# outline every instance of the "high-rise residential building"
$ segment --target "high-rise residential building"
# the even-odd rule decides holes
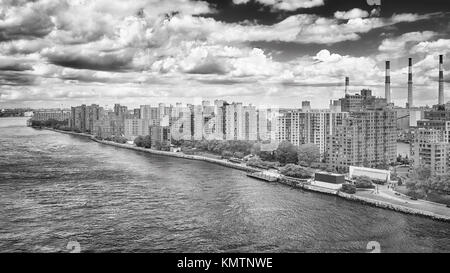
[[[414,141],[411,146],[411,154],[413,161],[413,165],[416,169],[421,166],[425,166],[429,167],[433,175],[442,175],[450,173],[450,143],[447,136],[450,129],[450,120],[447,124],[447,134],[445,131],[434,129],[417,128],[414,133]]]
[[[337,112],[326,109],[320,110],[305,110],[292,110],[282,111],[280,116],[278,119],[277,142],[288,141],[297,146],[307,143],[315,144],[319,149],[322,156],[325,154],[327,146],[328,137],[334,134],[337,126],[341,125],[343,121],[348,115],[348,113],[342,112]]]
[[[84,105],[73,107],[71,109],[71,113],[69,125],[72,129],[81,132],[85,132],[92,133],[94,128],[94,123],[100,119],[104,112],[103,108],[98,105],[94,104],[88,106]]]
[[[215,100],[214,104],[215,110],[214,109],[215,115],[215,138],[219,140],[223,140],[225,139],[226,125],[226,105],[228,105],[229,104],[222,100]]]
[[[136,137],[141,136],[146,136],[150,134],[149,130],[150,124],[150,120],[144,119],[125,119],[124,126],[124,136],[129,140],[134,140]]]
[[[242,119],[243,129],[243,139],[249,141],[256,141],[257,139],[257,116],[256,109],[254,106],[250,105],[248,106],[243,106],[243,115]]]
[[[168,109],[164,103],[159,103],[158,106],[157,115],[159,119],[162,119],[165,115],[169,114],[168,111]]]
[[[86,130],[86,105],[82,104],[84,105],[73,107],[71,107],[71,116],[69,124],[72,130],[81,132],[85,132]]]
[[[124,136],[125,130],[125,126],[124,122],[125,120],[122,115],[117,116],[115,112],[106,112],[101,116],[99,120],[94,121],[93,135],[98,136],[103,138],[117,136]]]
[[[340,100],[330,100],[330,102],[329,109],[333,112],[342,112],[342,107],[341,105],[342,101]]]
[[[217,129],[216,122],[216,107],[209,104],[210,103],[205,101],[202,103],[203,107],[203,138],[209,140],[217,140],[222,139],[220,135],[217,134],[216,129]]]
[[[86,113],[85,118],[86,118],[85,122],[86,126],[86,132],[91,133],[93,132],[94,128],[94,123],[101,118],[104,113],[104,112],[103,108],[98,105],[94,104],[85,107]]]
[[[417,127],[414,131],[414,139],[411,145],[411,155],[414,167],[423,166],[429,166],[433,175],[439,175],[448,174],[450,170],[450,108],[445,105],[435,105],[432,110],[425,111],[424,115],[425,118],[417,121]]]
[[[233,103],[225,106],[225,130],[224,134],[225,136],[225,140],[244,140],[245,138],[243,129],[243,107],[242,103]]]
[[[117,116],[123,116],[127,113],[128,109],[126,106],[123,106],[119,104],[115,104],[114,107],[114,112],[116,115]]]
[[[190,105],[191,113],[191,126],[192,140],[197,140],[195,141],[202,140],[203,138],[203,127],[204,123],[203,114],[203,107],[200,105]]]
[[[324,155],[326,151],[328,138],[336,132],[336,127],[342,125],[343,121],[349,114],[345,112],[333,112],[325,110],[315,110],[304,113],[305,119],[302,125],[304,125],[303,130],[304,139],[304,143],[312,143],[316,145],[319,149],[322,156]]]
[[[172,128],[171,135],[174,140],[192,140],[191,115],[191,109],[187,107],[183,107],[181,104],[177,104],[175,108],[172,110],[172,114],[170,117],[170,123]]]
[[[133,118],[138,119],[140,119],[141,114],[140,113],[140,109],[138,108],[136,109],[134,109],[133,112]]]
[[[303,111],[307,111],[311,110],[311,105],[310,101],[302,101],[302,109]]]
[[[333,168],[344,170],[351,166],[380,167],[395,161],[396,157],[396,141],[397,137],[396,122],[396,112],[388,108],[380,110],[369,110],[350,112],[346,118],[344,118],[341,125],[336,126],[335,131],[328,139],[327,151],[325,157],[328,164]]]
[[[157,107],[153,107],[150,105],[141,105],[140,108],[140,118],[143,119],[150,120],[150,125],[159,125],[159,124],[161,120],[164,115],[169,114],[169,108],[165,109],[167,108],[163,104],[159,104],[159,106]]]
[[[269,119],[270,109],[258,109],[257,112],[257,139],[264,142],[270,140],[270,128],[269,130],[270,121]]]
[[[142,119],[146,119],[150,120],[151,118],[151,106],[149,105],[141,105],[140,108],[140,118]]]
[[[171,139],[172,139],[171,135],[171,131],[169,126],[153,125],[151,126],[150,127],[150,132],[151,146],[153,147],[159,145],[157,144],[168,146],[171,144]]]

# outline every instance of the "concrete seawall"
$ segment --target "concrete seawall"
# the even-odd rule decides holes
[[[337,196],[343,199],[380,208],[387,209],[403,213],[426,217],[436,220],[450,222],[450,217],[445,215],[436,214],[432,212],[417,209],[391,203],[358,196],[338,191],[337,192],[310,186],[306,184],[297,183],[292,179],[286,178],[282,178],[277,182],[291,187],[298,188],[313,192],[324,194]],[[175,157],[185,159],[203,161],[248,172],[261,171],[258,169],[235,163],[234,163],[219,159],[215,159],[201,156],[192,155],[188,155],[180,153],[161,151],[138,147],[127,144],[122,144],[109,141],[98,140],[91,135],[87,134],[51,129],[47,129],[49,130],[61,133],[85,137],[99,143],[116,147],[158,155]]]
[[[450,217],[443,215],[432,213],[434,212],[425,211],[391,203],[372,199],[345,193],[341,192],[338,192],[337,195],[338,196],[345,199],[376,207],[395,211],[413,215],[426,217],[441,221],[450,222]]]

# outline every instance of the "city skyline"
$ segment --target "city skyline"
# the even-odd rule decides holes
[[[301,101],[308,100],[316,108],[327,108],[330,100],[344,96],[344,78],[350,77],[349,93],[356,93],[365,88],[371,89],[376,96],[384,97],[384,62],[390,60],[392,101],[397,106],[405,107],[408,91],[408,57],[413,59],[414,106],[435,105],[438,100],[438,55],[444,54],[444,87],[446,102],[450,97],[449,78],[450,64],[448,60],[450,45],[447,17],[450,9],[441,1],[431,1],[424,7],[420,1],[388,3],[382,2],[380,6],[369,6],[366,1],[262,1],[154,1],[112,2],[107,5],[100,2],[69,1],[3,1],[0,8],[0,103],[3,108],[21,107],[46,108],[96,103],[112,106],[116,102],[133,107],[145,104],[161,103],[174,104],[178,102],[200,104],[202,100],[213,100],[217,98],[259,106],[263,105],[282,108],[300,108]]]

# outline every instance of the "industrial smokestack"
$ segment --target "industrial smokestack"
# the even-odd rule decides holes
[[[349,94],[348,93],[349,81],[349,77],[345,77],[345,95]]]
[[[390,79],[390,61],[386,61],[386,65],[385,88],[385,97],[388,104],[392,103],[391,102],[391,96]]]
[[[438,103],[439,105],[443,105],[445,103],[444,100],[444,86],[443,67],[443,55],[439,55],[439,88],[438,99]]]
[[[412,108],[413,106],[413,88],[412,71],[412,58],[409,58],[408,76],[408,108]]]

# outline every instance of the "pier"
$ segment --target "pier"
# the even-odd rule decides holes
[[[248,175],[247,176],[261,180],[268,182],[276,182],[278,181],[278,177],[277,176],[268,174],[264,172],[250,172],[246,174]]]

